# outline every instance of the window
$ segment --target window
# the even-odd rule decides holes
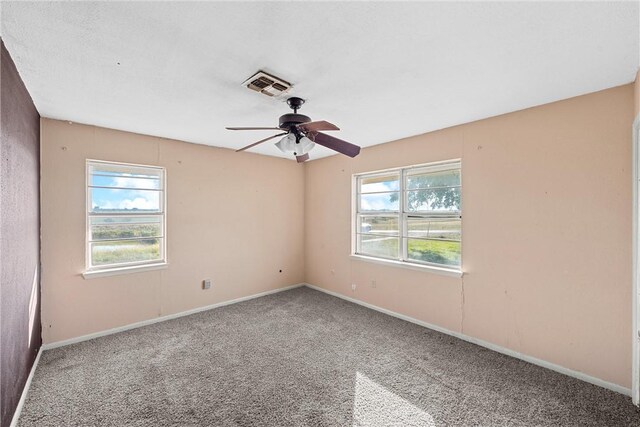
[[[459,161],[446,162],[357,175],[355,179],[356,190],[354,244],[355,254],[407,263],[436,266],[459,271],[461,263],[461,166]]]
[[[86,266],[88,272],[127,267],[145,266],[152,264],[163,264],[165,260],[165,169],[159,167],[135,165],[98,161],[87,161],[87,221]]]

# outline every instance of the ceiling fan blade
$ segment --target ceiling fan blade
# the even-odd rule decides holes
[[[283,130],[277,127],[226,127],[227,130]]]
[[[298,163],[302,163],[308,160],[309,158],[309,154],[307,153],[305,154],[300,156],[296,156],[296,159]]]
[[[337,126],[329,122],[325,121],[315,121],[313,122],[304,123],[299,125],[298,124],[298,128],[303,130],[307,132],[328,131],[341,130]]]
[[[254,143],[244,147],[237,150],[235,151],[238,152],[243,151],[253,147],[257,145],[277,137],[284,135],[285,135],[289,132],[282,132],[284,133],[277,134],[258,141]]]
[[[311,140],[318,144],[343,154],[348,156],[353,157],[357,156],[360,152],[360,147],[358,146],[342,140],[319,132],[314,132],[307,135]]]

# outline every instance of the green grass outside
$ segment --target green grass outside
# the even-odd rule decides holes
[[[461,246],[460,242],[430,240],[408,239],[408,259],[446,265],[460,265],[460,260]],[[363,253],[367,254],[397,258],[397,240],[390,238],[371,242],[362,241],[361,248]]]
[[[152,237],[160,235],[160,224],[121,224],[119,225],[94,225],[91,227],[93,240],[115,239],[141,237]]]
[[[460,265],[460,242],[427,240],[408,239],[408,255],[409,259],[417,260],[421,261],[449,265]]]
[[[92,238],[95,240],[101,240],[110,239],[110,241],[100,242],[93,243],[92,256],[93,265],[102,265],[120,263],[146,261],[160,258],[160,244],[158,239],[133,240],[125,241],[112,241],[112,239],[121,239],[158,236],[161,232],[160,228],[160,224],[116,224],[92,225]]]
[[[114,242],[107,242],[94,244],[92,251],[92,259],[94,265],[101,265],[117,263],[144,261],[156,259],[160,259],[160,241],[157,239],[149,239],[149,240]],[[100,248],[106,248],[101,250]]]

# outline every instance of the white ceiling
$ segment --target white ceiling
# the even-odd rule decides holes
[[[632,82],[639,65],[639,6],[637,2],[581,3],[550,2],[526,3],[269,2],[224,3],[146,2],[2,2],[2,36],[42,116],[222,147],[238,148],[270,134],[262,131],[232,133],[225,126],[276,126],[278,116],[289,111],[286,104],[249,91],[240,84],[259,69],[278,75],[296,85],[291,94],[308,99],[300,113],[335,123],[343,130],[333,135],[365,147]],[[282,155],[270,142],[251,150],[266,155]],[[310,153],[313,159],[334,153],[319,146]]]

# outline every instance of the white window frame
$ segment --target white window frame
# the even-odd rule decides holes
[[[159,269],[164,268],[168,265],[167,258],[167,231],[166,227],[167,209],[167,187],[166,168],[157,166],[99,160],[87,159],[85,169],[85,192],[86,196],[85,211],[85,270],[83,274],[84,278],[91,278]],[[160,258],[155,260],[108,264],[96,266],[92,266],[91,249],[91,239],[90,218],[104,216],[111,216],[129,217],[142,216],[157,216],[161,218],[162,232],[160,250]],[[157,190],[160,194],[160,212],[154,213],[115,213],[103,214],[91,212],[91,202],[90,189],[96,187],[91,184],[90,166],[95,165],[106,165],[125,168],[146,169],[160,172],[161,188]]]
[[[408,212],[405,187],[407,174],[417,170],[432,172],[455,169],[459,169],[461,180],[460,186],[462,190],[462,168],[461,159],[454,159],[444,161],[428,163],[354,174],[352,178],[352,237],[351,258],[382,264],[409,268],[419,270],[426,270],[451,276],[462,277],[462,252],[460,256],[460,266],[455,266],[408,259],[406,234],[408,219],[412,217],[419,217],[437,220],[457,219],[461,220],[461,236],[460,243],[462,248],[462,195],[460,203],[460,211],[452,213],[435,212],[431,213],[417,212]],[[399,258],[393,258],[359,253],[359,241],[358,237],[359,217],[368,215],[379,217],[388,216],[398,218]],[[386,211],[360,212],[360,182],[362,178],[366,178],[389,175],[394,173],[399,175],[399,196],[398,211]]]

